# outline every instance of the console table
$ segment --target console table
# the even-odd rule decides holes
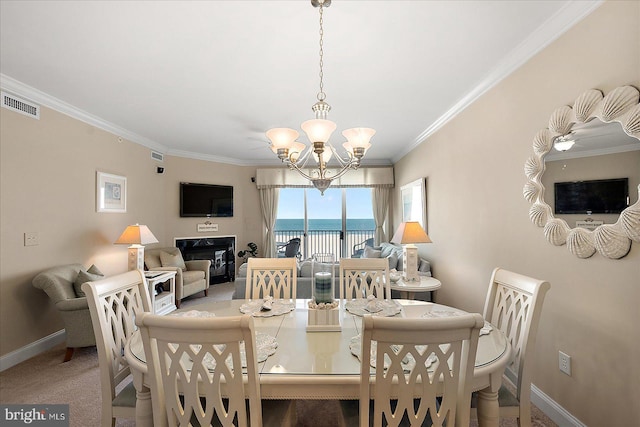
[[[151,306],[155,314],[163,315],[176,310],[175,299],[175,278],[177,273],[174,271],[146,271],[145,273],[151,301]],[[166,282],[169,282],[169,289],[156,294],[156,285]]]

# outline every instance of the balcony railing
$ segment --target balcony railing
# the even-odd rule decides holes
[[[304,230],[279,230],[274,232],[277,245],[284,244],[293,238],[301,238],[301,243],[300,252],[303,259],[309,258],[313,253],[333,253],[339,258],[351,258],[354,254],[354,246],[374,237],[374,230],[347,230],[344,235],[344,249],[340,238],[342,233],[340,230],[310,230],[306,232],[306,238]]]

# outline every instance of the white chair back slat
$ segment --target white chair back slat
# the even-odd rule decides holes
[[[501,407],[501,416],[516,416],[519,420],[519,426],[531,426],[530,392],[531,386],[532,351],[535,345],[536,337],[544,299],[550,287],[549,282],[526,276],[496,267],[492,274],[484,310],[484,317],[506,335],[512,347],[513,358],[506,367],[505,374],[510,381],[516,386],[516,398],[519,403],[518,407]]]
[[[375,317],[366,314],[363,319],[360,406],[360,423],[362,427],[370,425],[370,416],[373,415],[373,425],[421,425],[430,419],[434,426],[468,425],[471,384],[480,328],[485,324],[481,314],[466,314],[448,318],[422,318],[416,319]],[[372,376],[368,356],[374,342],[376,346],[374,374]],[[373,409],[369,404],[373,397]]]
[[[83,284],[82,288],[87,296],[87,300],[92,320],[98,354],[101,379],[102,403],[102,426],[111,425],[115,417],[114,412],[113,400],[116,396],[116,387],[130,375],[130,369],[124,355],[124,348],[128,339],[136,329],[135,320],[135,311],[149,311],[151,306],[146,280],[142,271],[136,270]],[[132,419],[135,415],[135,406],[117,409]]]
[[[232,426],[236,425],[257,427],[262,425],[262,411],[255,350],[255,332],[253,319],[250,315],[212,318],[191,318],[168,316],[160,316],[144,313],[136,321],[140,327],[151,376],[154,411],[154,426],[186,426],[194,424]],[[246,364],[242,362],[241,352],[245,354]],[[244,399],[248,397],[249,413]],[[246,384],[242,374],[246,373]]]
[[[389,299],[391,298],[389,271],[389,266],[387,258],[342,258],[340,262],[339,279],[341,299],[350,299],[365,298],[370,295],[374,295],[376,298]]]
[[[248,299],[257,299],[272,295],[274,298],[291,299],[295,299],[297,294],[297,265],[296,258],[249,258],[247,264],[247,276],[245,294]]]

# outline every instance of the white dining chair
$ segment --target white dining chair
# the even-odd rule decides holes
[[[345,423],[349,426],[357,425],[357,418],[361,427],[410,425],[415,426],[468,426],[474,365],[480,330],[484,324],[484,320],[480,314],[475,313],[443,318],[396,318],[365,315],[363,321],[361,348],[360,396],[358,410],[354,411],[354,401],[341,401]]]
[[[150,376],[155,426],[250,426],[284,426],[295,425],[295,405],[293,401],[261,400],[255,340],[254,320],[250,315],[204,318],[165,316],[143,313],[137,317],[136,323],[140,328]]]
[[[550,287],[550,282],[533,278],[499,268],[495,268],[492,274],[484,309],[484,318],[506,335],[513,349],[513,360],[507,366],[502,380],[509,383],[510,388],[503,384],[500,389],[498,396],[501,418],[517,418],[519,427],[531,427],[531,404],[530,399],[531,391],[532,359],[543,302],[546,294]],[[472,401],[472,417],[477,418],[476,397]],[[511,390],[515,390],[515,394]]]
[[[388,260],[385,258],[340,258],[339,273],[340,299],[350,299],[365,298],[370,295],[374,295],[376,298],[391,299],[389,268]]]
[[[272,295],[274,298],[291,299],[295,299],[297,294],[297,265],[296,258],[257,258],[253,257],[248,259],[246,280],[245,297],[249,299],[257,299]]]
[[[129,380],[130,368],[124,355],[124,348],[128,339],[136,329],[134,321],[134,311],[150,311],[150,298],[143,272],[139,270],[134,270],[96,281],[84,283],[81,288],[86,294],[96,340],[100,373],[102,400],[102,408],[101,423],[102,427],[115,426],[115,418],[135,418],[136,392],[132,382],[124,383]],[[115,390],[122,388],[118,394]]]

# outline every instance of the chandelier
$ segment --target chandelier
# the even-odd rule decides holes
[[[281,161],[310,181],[323,194],[333,180],[339,178],[351,169],[357,169],[360,165],[361,159],[371,145],[369,141],[375,133],[375,129],[367,128],[354,128],[345,130],[341,133],[347,140],[343,145],[347,155],[343,158],[330,143],[329,139],[337,125],[326,118],[332,106],[325,102],[326,96],[323,85],[323,8],[330,6],[332,0],[311,0],[311,4],[319,10],[320,59],[319,64],[320,89],[317,95],[317,102],[311,107],[315,114],[315,119],[305,121],[300,125],[311,143],[309,147],[296,140],[300,134],[295,130],[288,128],[276,128],[270,129],[265,133],[271,142],[271,148]],[[339,165],[339,170],[327,170],[327,164],[333,155]],[[311,169],[308,174],[304,170],[310,159],[314,159],[317,164],[317,169]]]

